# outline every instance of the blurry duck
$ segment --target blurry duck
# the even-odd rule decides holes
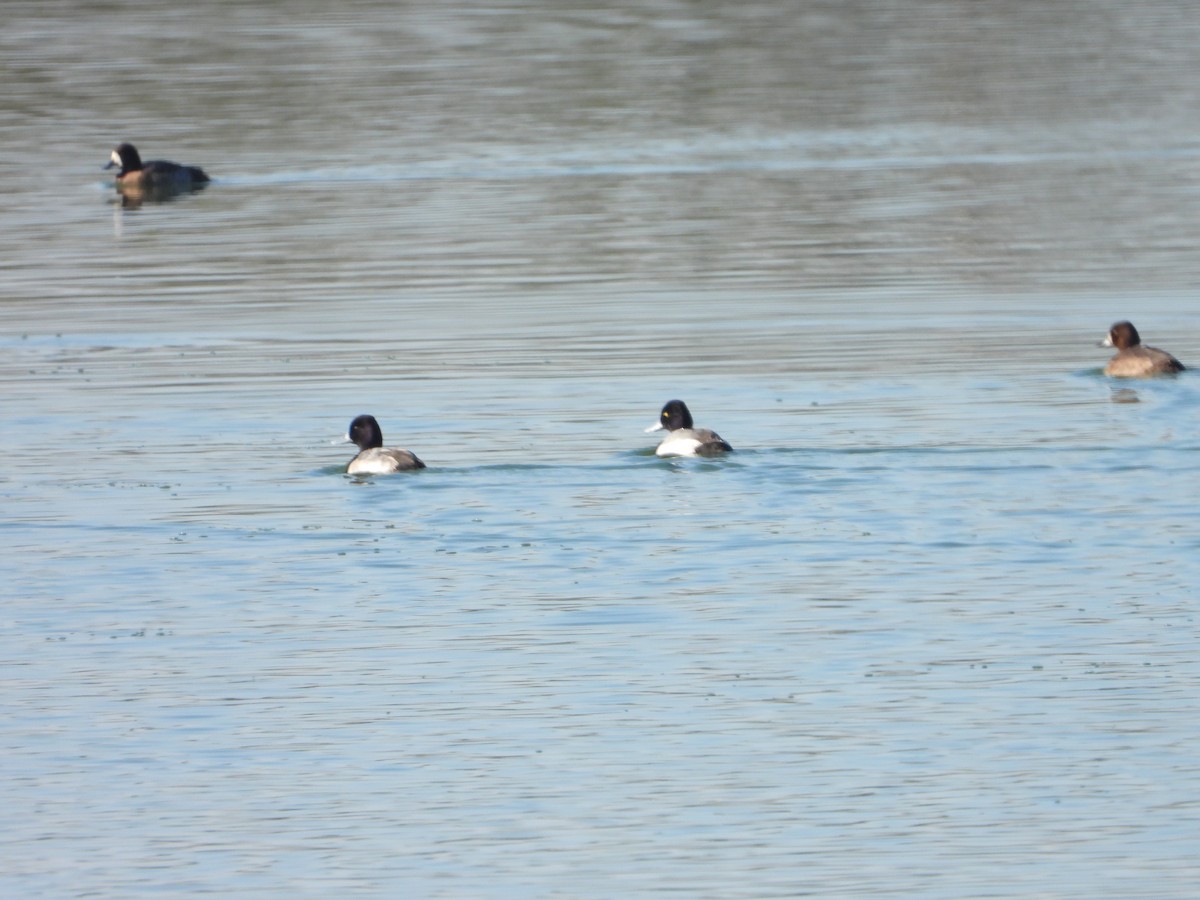
[[[110,160],[104,169],[120,167],[115,179],[117,189],[125,196],[138,200],[166,200],[183,193],[201,189],[211,181],[207,174],[200,168],[162,160],[142,161],[137,149],[131,143],[122,143],[112,150]]]
[[[663,406],[658,422],[644,430],[648,433],[665,429],[668,433],[656,448],[656,455],[661,457],[676,456],[716,456],[733,450],[731,445],[711,430],[694,428],[691,414],[685,403],[679,400],[670,400]]]
[[[361,450],[347,466],[347,473],[352,475],[365,474],[389,474],[402,471],[426,468],[424,463],[410,451],[403,449],[384,448],[382,432],[376,419],[370,415],[360,415],[351,422],[346,437],[346,441],[357,445]]]
[[[1100,345],[1117,348],[1119,352],[1109,361],[1104,370],[1104,374],[1113,377],[1150,377],[1162,374],[1173,374],[1185,370],[1184,365],[1170,354],[1157,348],[1141,345],[1139,333],[1130,321],[1121,321],[1114,324]]]

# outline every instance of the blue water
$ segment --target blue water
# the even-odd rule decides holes
[[[1200,241],[1194,16],[1169,3],[1030,9],[918,3],[902,16],[888,4],[686,6],[648,1],[586,11],[555,3],[413,9],[365,0],[319,11],[297,1],[225,9],[14,4],[0,38],[10,105],[2,120],[0,308],[0,537],[3,547],[0,887],[7,896],[342,895],[437,897],[1194,896],[1200,877],[1200,665],[1197,661],[1199,380],[1110,381],[1097,342],[1116,318],[1132,318],[1147,341],[1200,368],[1194,248]],[[99,170],[116,140],[208,169],[214,183],[169,204],[122,205]],[[658,460],[644,430],[674,396],[737,448],[722,460]],[[430,468],[391,477],[346,477],[353,448],[335,442],[363,411]],[[32,181],[13,162],[32,153],[59,177]]]

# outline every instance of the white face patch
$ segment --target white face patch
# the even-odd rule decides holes
[[[1113,347],[1114,345],[1112,339],[1111,333],[1105,335],[1104,339],[1102,342],[1102,346],[1107,347]]]
[[[114,149],[111,154],[110,160],[113,165],[119,166],[123,166],[121,158],[118,152]]]

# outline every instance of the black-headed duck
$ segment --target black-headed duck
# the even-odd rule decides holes
[[[359,454],[348,464],[347,473],[353,475],[389,474],[401,471],[421,469],[426,467],[424,463],[410,451],[403,449],[384,448],[381,429],[376,419],[370,415],[360,415],[351,422],[345,439],[361,448]]]
[[[646,429],[647,433],[665,429],[668,433],[657,447],[656,455],[661,457],[676,456],[716,456],[733,450],[731,445],[711,430],[694,428],[692,416],[684,401],[670,400],[663,406],[658,422]]]
[[[110,160],[104,169],[120,167],[116,177],[116,186],[122,193],[145,196],[152,199],[165,198],[189,191],[200,189],[210,181],[208,175],[200,168],[162,160],[142,161],[136,148],[131,143],[122,143],[113,149]]]

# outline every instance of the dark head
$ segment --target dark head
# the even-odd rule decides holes
[[[108,164],[102,168],[107,169],[120,166],[120,174],[141,170],[143,166],[138,152],[132,144],[122,143],[113,150]]]
[[[683,428],[689,429],[693,427],[693,419],[685,403],[680,400],[670,400],[663,407],[660,416],[660,425],[668,431],[672,431]]]
[[[1111,346],[1122,350],[1140,345],[1140,337],[1136,329],[1130,321],[1119,321],[1112,326],[1104,342],[1104,346]]]
[[[370,415],[360,415],[351,422],[348,431],[348,439],[362,450],[383,447],[383,439],[380,427],[376,419]]]

